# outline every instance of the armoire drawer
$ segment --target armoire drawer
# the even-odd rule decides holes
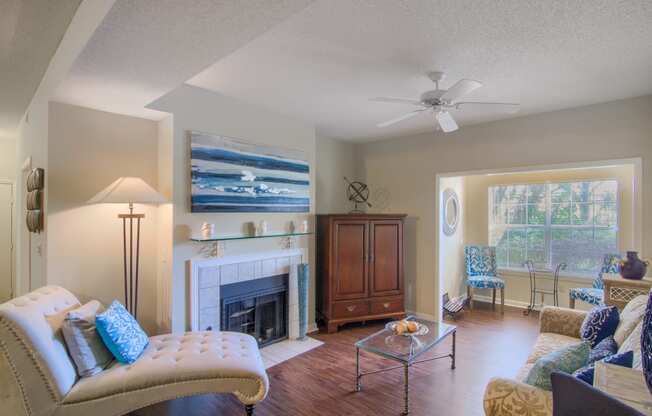
[[[401,297],[396,297],[376,299],[370,301],[370,310],[372,315],[391,313],[400,312],[404,311],[404,301],[403,296],[399,296]]]
[[[333,303],[332,309],[333,313],[333,318],[344,318],[362,316],[369,314],[369,302],[366,300],[360,300],[356,301],[352,301],[338,302]]]

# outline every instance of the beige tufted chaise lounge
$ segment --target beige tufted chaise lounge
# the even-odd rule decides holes
[[[231,332],[195,332],[150,337],[150,345],[134,364],[128,365],[115,362],[98,375],[81,379],[77,377],[74,365],[68,354],[59,329],[65,312],[79,303],[76,297],[62,287],[48,286],[0,305],[0,414],[27,416],[89,416],[122,415],[151,404],[180,397],[209,393],[232,393],[244,404],[248,415],[253,413],[253,406],[266,397],[269,383],[255,339],[248,335]]]

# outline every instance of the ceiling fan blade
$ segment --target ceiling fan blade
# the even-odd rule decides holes
[[[444,101],[449,102],[453,102],[462,97],[481,87],[483,85],[478,81],[467,79],[462,79],[455,84],[446,91],[440,98]]]
[[[400,103],[416,105],[422,105],[421,101],[418,100],[399,97],[373,97],[375,98],[370,98],[369,101],[379,102],[396,103]]]
[[[459,110],[461,106],[483,105],[499,107],[503,107],[505,111],[512,112],[517,112],[520,108],[520,103],[490,102],[459,102],[454,104],[455,108]]]
[[[426,110],[428,110],[425,108],[423,109],[418,109],[395,118],[377,124],[377,127],[381,128],[386,127],[399,122],[413,117]]]
[[[454,131],[458,129],[458,125],[457,124],[449,112],[445,111],[440,111],[435,116],[441,128],[445,133]]]

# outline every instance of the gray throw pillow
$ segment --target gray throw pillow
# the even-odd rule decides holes
[[[99,373],[110,364],[113,358],[112,354],[106,347],[96,330],[95,323],[95,316],[103,310],[103,308],[99,301],[93,300],[76,309],[67,313],[62,326],[62,330],[69,353],[76,366],[79,377],[88,377]]]

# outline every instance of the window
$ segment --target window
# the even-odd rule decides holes
[[[491,211],[489,215],[489,244],[496,246],[498,268],[523,268],[523,263],[528,259],[533,261],[536,267],[551,269],[561,262],[567,263],[567,272],[578,274],[593,274],[599,270],[604,254],[618,252],[618,186],[615,180],[496,186],[489,188],[489,204]]]

